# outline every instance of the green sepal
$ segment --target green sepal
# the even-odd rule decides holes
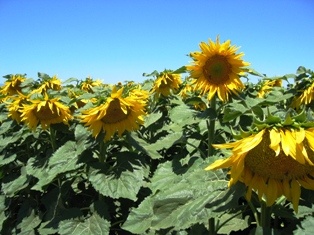
[[[294,120],[297,122],[302,123],[307,121],[307,112],[306,114],[304,107],[301,112],[302,113],[300,113],[294,117]]]

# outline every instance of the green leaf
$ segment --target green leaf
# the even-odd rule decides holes
[[[185,66],[183,66],[178,69],[172,72],[174,74],[178,74],[185,73],[187,71]]]
[[[247,111],[248,111],[248,108],[243,105],[244,104],[238,103],[233,103],[226,107],[225,109],[223,119],[223,123],[228,122],[235,119]]]
[[[153,206],[153,198],[148,198],[143,201],[138,207],[138,208],[134,209],[130,212],[129,216],[125,223],[123,224],[122,228],[133,233],[134,234],[142,234],[151,227],[151,222],[152,224],[154,214],[152,210],[151,209]]]
[[[81,167],[84,163],[78,163],[79,156],[84,150],[84,146],[80,145],[73,141],[68,141],[55,152],[49,160],[48,165],[40,172],[36,171],[41,175],[36,175],[39,179],[36,185],[31,188],[34,190],[44,191],[43,187],[47,185],[53,181],[59,174],[63,174],[72,171],[76,170]],[[30,169],[28,174],[32,174],[37,169],[33,169],[27,168]]]
[[[155,123],[157,121],[162,117],[162,113],[158,112],[156,113],[152,113],[146,116],[144,124],[144,128],[145,126],[146,128],[150,126],[150,125]]]
[[[175,123],[179,123],[183,126],[189,124],[196,123],[197,121],[195,117],[196,112],[190,108],[190,107],[183,103],[182,104],[173,108],[169,111],[169,116],[171,120]]]
[[[182,133],[180,132],[174,132],[169,134],[164,137],[161,138],[154,143],[147,146],[146,149],[146,150],[151,151],[156,151],[164,149],[167,149],[171,147],[175,142],[180,140],[182,136]]]
[[[299,225],[296,226],[298,227],[296,230],[295,229],[293,234],[298,235],[310,235],[314,234],[314,220],[313,216],[308,216],[301,222],[301,226]]]
[[[5,211],[6,209],[5,201],[6,197],[4,195],[0,195],[0,228],[2,228],[3,223],[7,218]],[[0,231],[1,233],[1,229]]]
[[[0,166],[3,166],[8,164],[12,162],[16,159],[17,155],[15,154],[10,154],[11,155],[7,156],[9,154],[4,155],[5,154],[1,155],[0,156]]]
[[[273,89],[267,96],[265,100],[270,103],[277,103],[281,101],[284,101],[292,97],[294,95],[291,93],[283,94],[283,93],[277,90]]]
[[[94,188],[100,193],[105,196],[117,199],[120,198],[126,198],[135,201],[137,200],[137,195],[139,190],[143,185],[143,179],[146,174],[143,166],[140,166],[132,164],[131,165],[133,169],[129,170],[125,170],[119,173],[119,176],[113,172],[108,173],[110,174],[105,174],[100,170],[92,169],[89,174],[88,178]]]
[[[246,229],[250,224],[249,225],[248,217],[247,217],[243,219],[241,214],[240,216],[234,217],[234,214],[230,214],[226,213],[219,218],[219,224],[222,225],[220,229],[218,230],[219,234],[229,234],[233,231],[237,231]]]
[[[225,212],[224,206],[228,203],[233,192],[226,193],[227,189],[227,182],[222,171],[205,171],[204,168],[209,164],[198,158],[185,174],[178,175],[173,172],[173,167],[172,162],[167,162],[159,166],[153,178],[150,187],[152,191],[152,195],[148,196],[139,206],[131,211],[129,216],[123,227],[125,229],[133,233],[140,234],[144,233],[147,229],[156,230],[172,228],[176,231],[188,228],[195,224],[202,223],[206,223],[210,217],[216,217]],[[146,222],[139,225],[136,223],[145,217]],[[214,160],[214,157],[209,160]],[[235,202],[235,199],[230,200]]]
[[[59,225],[59,231],[60,235],[96,235],[94,234],[101,235],[108,235],[110,230],[110,223],[109,221],[104,219],[96,213],[95,212],[89,217],[85,219],[77,219],[61,221]]]
[[[33,235],[38,234],[35,232],[35,228],[41,223],[41,219],[35,214],[34,210],[31,210],[30,214],[26,217],[25,216],[20,224],[18,224],[17,228],[21,230],[19,233],[19,234],[24,235]]]
[[[133,146],[139,151],[141,151],[146,154],[153,159],[159,159],[163,157],[158,153],[156,149],[152,148],[150,144],[139,138],[138,138],[134,132],[133,132],[126,134],[126,138],[129,144]]]
[[[21,169],[21,174],[15,179],[6,183],[2,183],[2,190],[4,194],[8,197],[13,197],[16,193],[25,188],[28,186],[30,180],[30,176],[27,175],[25,166],[24,168],[23,166]]]

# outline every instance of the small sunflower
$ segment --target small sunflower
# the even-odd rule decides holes
[[[300,95],[296,96],[292,102],[292,105],[290,105],[294,108],[299,107],[302,105],[307,105],[312,103],[313,100],[314,102],[314,83],[311,84],[311,85],[304,89]]]
[[[22,81],[23,83],[26,79],[26,78],[20,75],[14,75],[8,79],[5,83],[3,87],[1,89],[1,94],[9,96],[14,95],[21,91],[22,88],[21,87]]]
[[[81,90],[91,93],[93,93],[93,87],[95,87],[103,85],[102,81],[98,80],[96,80],[96,81],[89,77],[84,80],[86,81],[83,81],[80,85]]]
[[[182,83],[181,76],[180,74],[175,74],[170,71],[164,71],[166,72],[162,72],[156,79],[153,85],[152,92],[153,93],[155,93],[155,95],[158,99],[161,95],[165,97],[170,96],[171,92],[176,92],[179,88]]]
[[[30,129],[35,130],[39,122],[44,130],[50,127],[51,124],[61,123],[68,124],[68,121],[74,117],[72,117],[70,109],[59,101],[59,98],[49,98],[48,94],[45,94],[44,98],[30,99],[28,104],[23,104],[23,106],[20,110],[22,119],[20,119],[28,125]]]
[[[217,160],[205,169],[210,170],[222,168],[231,168],[229,186],[233,185],[238,181],[243,182],[247,187],[246,199],[251,200],[252,190],[257,191],[260,201],[263,198],[266,202],[267,206],[273,205],[277,199],[283,195],[292,202],[294,210],[297,211],[301,192],[301,187],[308,189],[314,190],[314,128],[303,129],[278,128],[273,127],[262,129],[257,133],[232,143],[220,144],[212,145],[218,149],[228,148],[232,148],[232,154],[229,158]]]
[[[37,93],[41,94],[45,94],[47,91],[49,89],[57,91],[61,90],[62,86],[62,82],[61,81],[57,76],[53,76],[52,78],[45,78],[41,83],[39,87],[31,92],[32,94]]]
[[[261,98],[265,97],[266,94],[271,91],[273,87],[281,87],[282,85],[282,79],[275,79],[273,80],[267,79],[263,81],[260,89],[258,92],[257,97]]]
[[[133,131],[138,129],[140,124],[144,122],[143,116],[146,114],[145,111],[146,101],[148,97],[148,93],[145,91],[134,90],[129,92],[129,96],[123,97],[123,87],[118,90],[114,87],[110,96],[106,99],[105,103],[93,108],[82,111],[82,115],[79,116],[81,122],[88,126],[88,129],[92,131],[92,136],[97,137],[101,132],[105,132],[104,141],[110,140],[112,136],[116,133],[120,136],[126,131]]]
[[[221,44],[217,36],[216,43],[209,39],[209,44],[201,41],[200,46],[201,52],[194,52],[190,54],[193,59],[193,64],[185,67],[191,72],[191,77],[196,79],[195,84],[195,89],[201,91],[201,95],[207,94],[207,99],[211,100],[214,95],[217,94],[219,99],[223,101],[227,101],[230,93],[236,94],[244,88],[244,85],[240,79],[240,74],[244,73],[244,66],[248,66],[249,62],[245,62],[240,58],[245,54],[241,53],[237,54],[236,52],[239,48],[235,46],[231,46],[231,41],[229,40]]]
[[[20,123],[22,118],[21,115],[20,109],[23,107],[23,104],[27,103],[28,97],[23,94],[19,92],[18,91],[18,95],[12,96],[10,98],[6,103],[7,103],[7,107],[9,114],[8,112],[8,117],[12,118],[14,120],[18,123]]]

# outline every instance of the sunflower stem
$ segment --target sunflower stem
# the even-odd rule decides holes
[[[271,219],[272,207],[267,206],[265,201],[262,201],[261,204],[261,224],[260,224],[263,229],[265,229],[270,228],[271,224]]]
[[[50,124],[50,140],[53,152],[55,152],[57,148],[56,141],[56,132],[52,127]]]
[[[215,218],[211,217],[213,218],[210,218],[208,222],[209,224],[209,235],[216,235],[215,222]]]
[[[254,217],[256,221],[257,226],[260,227],[261,225],[261,224],[258,211],[257,210],[251,201],[248,201],[248,205],[249,205],[253,213]]]
[[[214,150],[213,145],[212,147],[215,131],[215,118],[212,118],[208,121],[207,119],[208,136],[208,156],[209,156],[213,155]],[[216,112],[216,96],[213,96],[210,102],[210,108],[214,111]]]
[[[99,150],[99,162],[104,163],[106,158],[106,154],[107,146],[104,141],[100,141]]]

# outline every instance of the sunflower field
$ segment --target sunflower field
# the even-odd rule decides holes
[[[269,77],[256,71],[241,58],[245,55],[228,40],[221,43],[218,38],[214,41],[200,42],[200,51],[190,53],[191,63],[175,70],[154,71],[146,75],[142,83],[127,81],[114,84],[107,84],[89,77],[84,80],[72,78],[65,80],[39,72],[36,80],[21,74],[4,75],[5,81],[0,88],[0,178],[1,183],[0,206],[0,234],[46,235],[50,234],[71,235],[118,234],[166,235],[265,234],[314,234],[314,118],[313,114],[314,86],[314,72],[301,66],[292,74],[275,77]]]

